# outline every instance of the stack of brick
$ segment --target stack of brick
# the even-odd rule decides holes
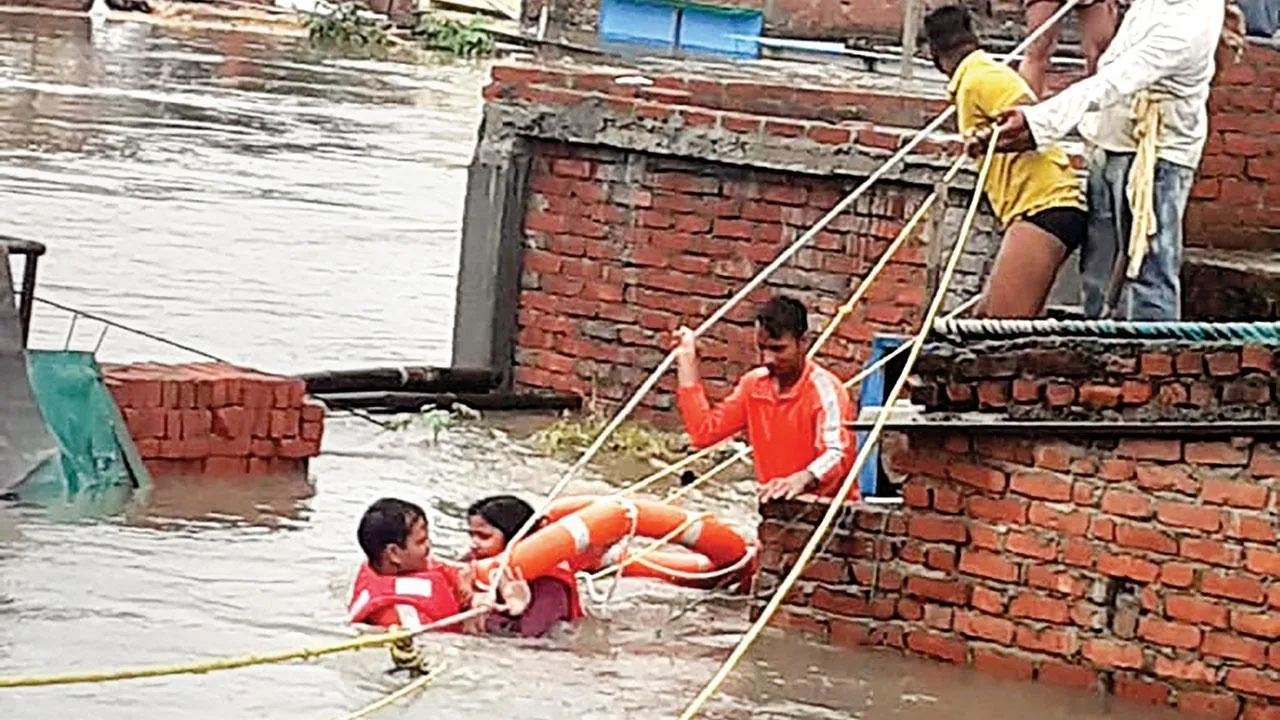
[[[104,366],[104,376],[139,451],[152,474],[160,477],[183,476],[242,477],[305,475],[308,459],[319,454],[324,422],[324,405],[305,396],[305,383],[300,379],[261,373],[223,364],[210,363],[178,365],[143,364]]]
[[[925,419],[983,416],[985,423],[961,430],[911,429],[888,462],[905,480],[901,510],[852,510],[785,602],[779,623],[842,644],[882,645],[1006,677],[1083,688],[1102,687],[1129,701],[1176,707],[1204,718],[1256,720],[1280,717],[1280,555],[1275,548],[1280,497],[1280,433],[1273,384],[1274,348],[1179,345],[1153,346],[1092,340],[1067,348],[1049,343],[991,343],[974,352],[950,347],[927,361],[922,384],[931,400]],[[826,505],[802,501],[763,507],[761,592],[769,592],[789,569]],[[1030,439],[999,426],[1018,419],[1130,423],[1101,434],[1084,427]],[[1144,422],[1187,417],[1205,423],[1153,436]],[[1232,420],[1253,423],[1224,429]]]

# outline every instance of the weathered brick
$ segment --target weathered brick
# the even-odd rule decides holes
[[[1152,502],[1148,495],[1115,490],[1109,490],[1102,495],[1101,508],[1104,512],[1125,517],[1142,519],[1153,517],[1155,510]]]
[[[1236,465],[1243,466],[1249,462],[1248,450],[1234,447],[1230,443],[1213,442],[1199,443],[1187,442],[1185,448],[1185,457],[1187,462],[1193,464],[1231,466]]]
[[[1160,568],[1154,563],[1144,559],[1132,556],[1103,553],[1098,557],[1097,568],[1104,574],[1125,577],[1141,582],[1148,583],[1154,581],[1159,574]]]
[[[971,597],[971,606],[986,613],[994,615],[999,615],[1004,613],[1006,605],[1005,601],[1002,595],[994,590],[981,586],[974,586]]]
[[[1251,572],[1274,577],[1280,577],[1280,553],[1267,549],[1250,547],[1245,554],[1245,567]]]
[[[1011,653],[1006,653],[980,648],[976,648],[973,655],[973,667],[980,672],[999,678],[1011,680],[1030,680],[1034,673],[1035,668],[1033,663],[1029,658]]]
[[[964,521],[954,518],[920,515],[913,515],[908,522],[908,533],[913,537],[928,541],[963,543],[968,540],[968,532]]]
[[[1075,536],[1084,536],[1088,528],[1091,516],[1086,512],[1076,510],[1061,512],[1050,505],[1040,502],[1032,502],[1029,507],[1028,522],[1032,525],[1060,532],[1066,535]]]
[[[1062,600],[1045,596],[1038,593],[1027,592],[1014,597],[1010,604],[1009,611],[1010,616],[1016,618],[1027,618],[1049,622],[1060,623],[1067,623],[1070,617],[1068,604]]]
[[[1261,603],[1264,597],[1263,587],[1260,581],[1250,576],[1231,574],[1214,571],[1205,571],[1201,578],[1201,589],[1205,594],[1216,597],[1220,597],[1252,603]]]
[[[1006,477],[1004,473],[992,468],[964,463],[954,463],[948,467],[948,475],[951,479],[977,488],[994,492],[1004,491],[1006,484]]]
[[[1162,523],[1172,526],[1190,528],[1210,532],[1217,532],[1222,526],[1223,513],[1216,508],[1166,501],[1160,501],[1156,508],[1156,517]]]
[[[1014,623],[1006,619],[972,612],[957,612],[955,616],[955,631],[966,636],[986,640],[1007,646],[1013,642],[1015,628]]]
[[[1160,707],[1167,705],[1170,694],[1170,688],[1167,684],[1130,677],[1126,675],[1117,675],[1114,679],[1114,691],[1117,697],[1131,702]]]
[[[1016,493],[1038,499],[1060,502],[1065,502],[1071,500],[1071,481],[1063,477],[1045,472],[1037,472],[1026,471],[1013,473],[1010,482],[1010,489]]]
[[[1209,478],[1204,480],[1201,495],[1202,500],[1209,503],[1249,509],[1259,510],[1266,507],[1268,494],[1266,487],[1253,482],[1240,482],[1216,478]]]
[[[1178,552],[1178,543],[1172,536],[1153,527],[1144,525],[1123,524],[1117,526],[1116,535],[1117,544],[1124,547],[1175,556]]]
[[[1234,690],[1268,698],[1280,698],[1280,679],[1256,670],[1240,668],[1227,670],[1225,678],[1225,685]]]
[[[1179,660],[1156,655],[1153,670],[1157,676],[1178,680],[1205,683],[1213,682],[1215,672],[1203,662],[1198,660]]]
[[[1029,503],[1015,498],[1005,498],[995,499],[981,495],[975,495],[968,498],[967,505],[968,515],[978,519],[998,523],[1023,524],[1027,521]]]
[[[1237,375],[1240,371],[1240,355],[1234,351],[1222,351],[1208,354],[1205,359],[1210,374],[1219,377],[1225,377]]]
[[[1192,625],[1165,621],[1151,616],[1147,616],[1142,618],[1139,624],[1138,636],[1147,641],[1161,645],[1189,650],[1198,647],[1202,640],[1201,630]]]
[[[1116,641],[1096,639],[1090,639],[1083,644],[1081,652],[1084,657],[1097,666],[1112,668],[1119,668],[1140,669],[1144,663],[1144,655],[1141,647],[1136,644]]]
[[[1182,458],[1182,442],[1175,440],[1132,438],[1121,438],[1117,453],[1120,457],[1133,458],[1139,460],[1177,461]]]
[[[1242,633],[1271,640],[1280,639],[1280,614],[1268,612],[1264,613],[1248,613],[1240,611],[1232,611],[1230,621],[1231,627]]]
[[[961,554],[959,566],[960,572],[1006,582],[1016,582],[1019,576],[1019,566],[1015,563],[1000,554],[978,550],[964,550]]]
[[[915,652],[937,659],[959,664],[965,662],[967,657],[967,643],[940,634],[918,631],[907,634],[906,643],[907,648]]]
[[[1040,681],[1051,685],[1088,690],[1097,686],[1098,677],[1095,671],[1076,665],[1054,660],[1045,660],[1040,665],[1037,676]]]
[[[1005,547],[1009,552],[1045,561],[1054,559],[1057,554],[1057,542],[1051,537],[1044,537],[1038,534],[1029,532],[1015,532],[1009,534],[1006,539]]]
[[[1211,720],[1235,720],[1240,710],[1241,702],[1239,698],[1234,695],[1227,693],[1194,692],[1187,690],[1180,690],[1177,697],[1177,706],[1182,712]]]
[[[1216,539],[1187,537],[1180,540],[1179,553],[1185,558],[1228,567],[1240,567],[1242,555],[1242,548],[1237,545],[1228,544]]]
[[[1257,640],[1241,637],[1230,633],[1214,632],[1205,635],[1201,650],[1202,654],[1238,660],[1260,668],[1265,665],[1267,657],[1267,643]]]
[[[1226,608],[1210,600],[1195,596],[1170,594],[1165,599],[1165,612],[1167,616],[1173,619],[1201,625],[1206,625],[1216,628],[1226,628],[1228,614]]]
[[[1136,466],[1136,471],[1138,486],[1145,490],[1174,490],[1186,494],[1198,494],[1201,488],[1199,482],[1194,479],[1185,468],[1177,466],[1169,466],[1141,463]]]
[[[907,579],[906,588],[907,593],[916,596],[956,605],[962,605],[967,604],[969,596],[968,586],[956,581],[941,580],[918,576],[913,576]]]

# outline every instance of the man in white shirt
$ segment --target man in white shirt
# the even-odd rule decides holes
[[[1215,69],[1215,55],[1224,20],[1224,0],[1134,0],[1108,49],[1101,56],[1097,73],[1078,82],[1038,105],[1013,109],[1001,116],[999,151],[1021,151],[1058,142],[1077,126],[1088,144],[1090,234],[1081,251],[1085,314],[1099,318],[1108,304],[1108,291],[1117,254],[1125,252],[1133,220],[1125,190],[1137,147],[1131,110],[1138,93],[1148,91],[1160,104],[1161,127],[1157,137],[1153,197],[1156,227],[1137,277],[1126,282],[1114,312],[1121,318],[1135,320],[1177,320],[1181,318],[1180,283],[1184,212],[1208,132],[1207,101]]]

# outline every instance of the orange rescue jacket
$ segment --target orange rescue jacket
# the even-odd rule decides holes
[[[696,447],[702,448],[733,436],[745,429],[752,449],[758,481],[765,483],[807,469],[819,480],[818,495],[833,496],[852,467],[858,449],[850,425],[854,419],[852,402],[837,376],[812,361],[807,361],[801,377],[791,388],[781,394],[765,368],[757,368],[744,375],[727,398],[715,407],[711,407],[702,384],[678,387],[677,404],[687,432]]]

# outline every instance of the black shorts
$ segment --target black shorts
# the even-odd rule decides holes
[[[1054,236],[1064,245],[1068,256],[1083,244],[1087,236],[1088,216],[1086,211],[1078,208],[1055,207],[1027,216],[1022,220],[1036,226]]]

